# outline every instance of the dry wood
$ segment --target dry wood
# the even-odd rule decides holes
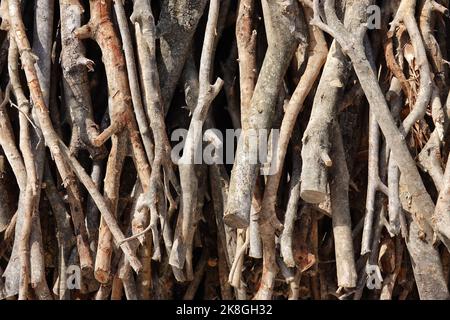
[[[254,135],[260,130],[270,128],[278,96],[289,61],[286,57],[292,57],[295,49],[299,27],[297,2],[289,1],[278,6],[272,3],[264,3],[264,11],[266,15],[266,27],[268,47],[257,83],[251,101],[249,112],[246,116],[248,123],[248,128],[244,128],[238,143],[237,152],[230,182],[230,186],[225,219],[226,223],[232,227],[245,228],[249,225],[249,220],[253,191],[259,169],[258,164],[251,164],[251,159],[257,159],[255,148],[250,148],[248,140],[255,139]],[[279,65],[280,59],[286,63]]]
[[[199,181],[195,169],[196,162],[202,143],[202,129],[212,102],[223,86],[223,80],[218,78],[214,84],[210,84],[212,68],[212,56],[214,45],[215,33],[219,12],[219,1],[211,1],[208,16],[208,22],[206,28],[200,63],[199,80],[199,91],[197,100],[197,104],[192,114],[192,118],[186,138],[183,155],[179,161],[180,181],[182,195],[180,213],[180,219],[178,219],[172,251],[170,257],[170,264],[178,268],[183,268],[186,260],[186,254],[188,249],[189,237],[193,236],[194,228],[194,212],[197,205],[198,198]]]
[[[207,1],[203,0],[35,0],[31,1],[3,0],[0,7],[0,299],[42,300],[255,299],[379,300],[449,299],[450,250],[450,166],[449,157],[450,77],[448,40],[445,33],[449,26],[449,0],[360,0]]]

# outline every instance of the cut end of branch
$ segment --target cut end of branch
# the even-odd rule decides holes
[[[110,279],[110,274],[108,271],[100,269],[97,269],[94,274],[96,280],[103,284],[107,284]]]
[[[86,24],[75,30],[74,29],[74,34],[77,38],[81,40],[90,38],[92,33],[91,26],[88,24]]]
[[[329,168],[333,166],[333,162],[327,152],[322,152],[321,154],[321,158],[325,166]]]
[[[230,227],[236,229],[244,229],[248,227],[249,227],[249,220],[240,215],[238,211],[230,213],[229,213],[224,216],[224,223]]]
[[[313,204],[318,204],[323,203],[326,199],[327,194],[316,190],[302,190],[301,193],[301,197],[305,202]]]

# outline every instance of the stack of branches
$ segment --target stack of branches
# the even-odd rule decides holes
[[[450,30],[448,0],[239,0],[36,0],[32,1],[4,0],[0,2],[0,299],[320,299],[449,299],[450,199],[449,125],[450,111],[449,47],[446,36]],[[220,139],[232,129],[232,139]],[[186,133],[180,143],[180,130]]]

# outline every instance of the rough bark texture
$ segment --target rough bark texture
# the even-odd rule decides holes
[[[39,300],[146,300],[151,299],[262,300],[271,299],[376,300],[449,299],[450,251],[450,178],[449,143],[450,92],[448,30],[449,0],[260,0],[58,0],[2,0],[0,10],[0,299]]]

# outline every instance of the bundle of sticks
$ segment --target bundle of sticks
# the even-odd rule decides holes
[[[450,175],[449,148],[450,98],[449,47],[446,35],[450,32],[449,0],[52,0],[1,0],[0,13],[0,299],[115,299],[240,299],[306,299],[329,300],[449,299],[450,251]]]

